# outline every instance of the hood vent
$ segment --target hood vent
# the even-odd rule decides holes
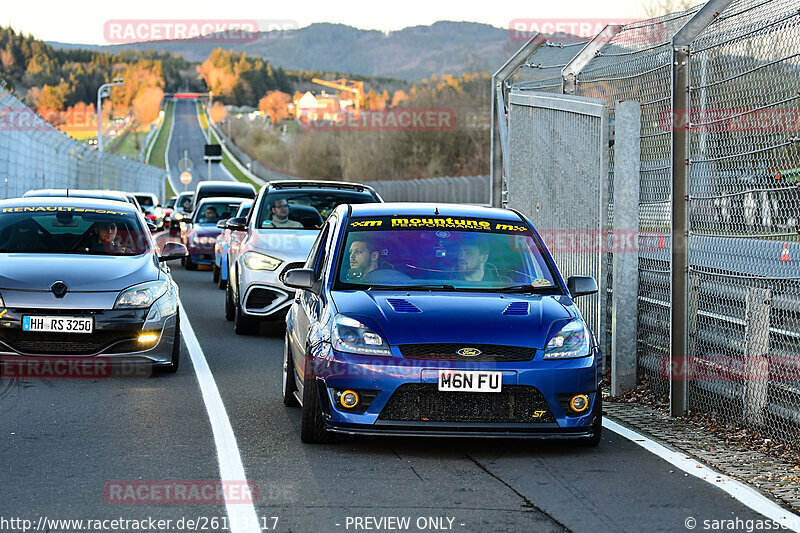
[[[504,315],[516,315],[514,316],[528,315],[529,311],[529,302],[511,302],[506,308],[503,312]]]
[[[395,312],[402,313],[417,313],[422,312],[417,306],[410,302],[404,299],[390,298],[386,300]]]

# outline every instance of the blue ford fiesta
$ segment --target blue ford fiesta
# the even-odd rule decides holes
[[[437,436],[474,436],[564,438],[595,446],[600,439],[602,425],[600,349],[572,299],[598,291],[593,278],[573,275],[565,284],[541,238],[524,216],[515,211],[471,206],[387,203],[339,206],[327,220],[303,268],[287,272],[285,285],[298,289],[287,319],[283,374],[283,403],[302,406],[301,438],[305,442],[326,442],[332,433]]]

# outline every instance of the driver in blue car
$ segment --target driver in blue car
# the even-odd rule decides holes
[[[350,271],[348,277],[352,279],[355,278],[363,278],[370,273],[380,268],[380,258],[381,252],[374,244],[365,240],[363,241],[356,241],[352,242],[349,250],[349,257]]]

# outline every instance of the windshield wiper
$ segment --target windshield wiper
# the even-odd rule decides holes
[[[382,285],[370,286],[365,290],[377,290],[375,289],[384,290],[431,290],[429,291],[437,290],[454,291],[458,290],[455,286],[446,284],[421,284],[417,285]]]
[[[561,293],[560,289],[556,286],[551,285],[547,286],[536,286],[529,284],[522,285],[517,285],[496,289],[492,292],[507,293],[529,293],[534,294]]]

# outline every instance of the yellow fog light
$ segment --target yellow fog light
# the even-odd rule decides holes
[[[570,400],[570,407],[574,412],[579,413],[585,411],[589,406],[589,401],[587,396],[582,394],[573,396]]]
[[[342,406],[349,409],[353,408],[357,405],[359,401],[359,397],[357,393],[351,390],[347,390],[342,392],[340,398],[340,402]]]
[[[158,336],[157,334],[149,333],[146,333],[139,335],[138,340],[139,343],[150,343],[154,342],[158,340]]]

